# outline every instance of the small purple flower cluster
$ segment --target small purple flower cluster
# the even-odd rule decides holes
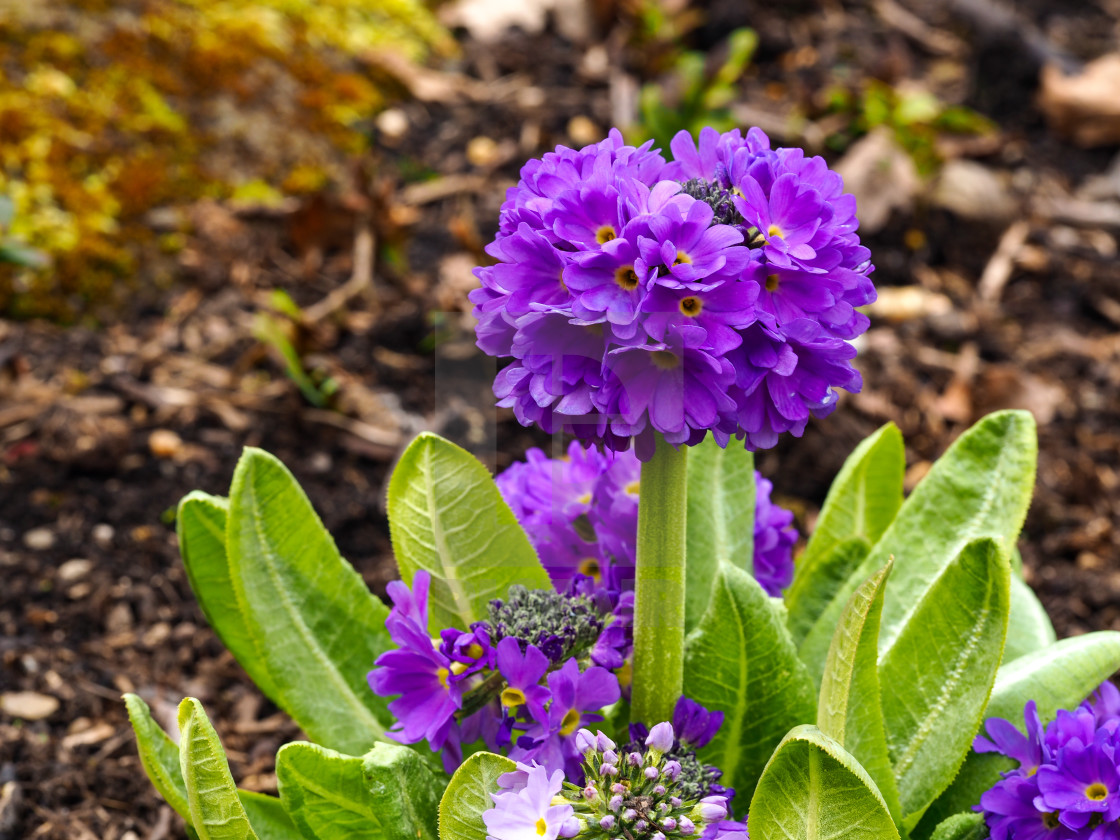
[[[581,728],[575,739],[581,758],[581,774],[575,779],[537,764],[519,763],[517,769],[499,778],[500,791],[491,795],[495,806],[481,815],[487,830],[487,840],[522,840],[526,837],[579,837],[600,840],[675,840],[698,838],[705,840],[748,840],[746,824],[727,819],[730,810],[726,794],[689,792],[682,784],[684,767],[670,755],[673,747],[680,743],[672,724],[664,721],[652,727],[640,748],[619,750],[608,736]]]
[[[821,157],[806,158],[801,149],[773,148],[760,129],[722,134],[706,127],[697,141],[683,131],[670,144],[675,159],[670,163],[648,143],[636,148],[625,144],[620,133],[578,151],[564,147],[526,164],[502,207],[498,234],[487,250],[497,264],[475,270],[482,287],[472,292],[479,347],[492,356],[512,358],[494,382],[499,405],[512,407],[519,421],[623,450],[633,441],[640,460],[651,457],[656,432],[675,445],[699,443],[710,430],[722,447],[735,435],[751,449],[773,447],[782,431],[800,436],[810,415],[824,416],[835,408],[838,388],[858,392],[862,379],[850,364],[856,350],[849,342],[867,329],[868,319],[855,308],[874,300],[869,251],[859,243],[854,199]]]
[[[394,605],[385,624],[397,648],[380,655],[368,677],[371,689],[380,696],[400,695],[387,706],[397,721],[390,733],[405,744],[427,741],[433,751],[441,751],[449,772],[461,763],[463,745],[482,740],[490,750],[505,750],[514,760],[538,762],[552,770],[578,773],[580,762],[573,738],[581,724],[603,720],[599,711],[621,699],[619,680],[609,668],[594,662],[601,655],[610,667],[622,666],[622,653],[610,647],[610,616],[599,613],[588,597],[514,588],[508,601],[491,604],[491,621],[476,622],[468,632],[448,627],[434,640],[428,632],[429,573],[418,571],[411,590],[400,580],[389,583],[388,592]]]
[[[982,796],[975,810],[983,812],[993,840],[1120,840],[1120,695],[1120,691],[1111,683],[1104,683],[1091,699],[1073,711],[1059,710],[1055,720],[1043,728],[1033,700],[1025,708],[1026,735],[1007,720],[995,718],[986,722],[987,737],[977,736],[973,748],[980,753],[1000,753],[1018,762],[1020,766],[1003,774],[1004,778]]]
[[[633,589],[639,493],[640,463],[632,451],[614,452],[583,448],[578,441],[572,441],[565,458],[549,459],[541,449],[529,449],[525,462],[516,462],[496,477],[498,487],[532,541],[556,588],[562,592],[596,593],[609,599],[615,610],[623,600],[623,610],[633,607],[626,593]],[[756,472],[756,497],[753,568],[756,579],[771,596],[777,597],[791,581],[793,570],[792,550],[798,535],[792,526],[793,514],[771,502],[772,484]]]

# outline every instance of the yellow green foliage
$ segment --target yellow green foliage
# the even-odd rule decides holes
[[[365,149],[369,118],[383,105],[383,96],[357,59],[363,51],[387,46],[418,60],[430,49],[448,50],[449,39],[419,0],[36,0],[32,3],[0,0],[0,195],[8,195],[16,207],[10,233],[52,255],[52,269],[32,274],[0,265],[0,313],[68,318],[82,311],[87,300],[108,300],[137,273],[140,253],[161,247],[142,219],[151,208],[208,196],[264,200],[314,190],[341,176],[347,157]]]

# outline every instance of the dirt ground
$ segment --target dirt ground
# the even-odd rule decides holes
[[[182,824],[152,790],[139,764],[120,694],[137,690],[169,729],[180,697],[199,696],[216,722],[242,787],[274,793],[273,756],[298,731],[254,687],[210,631],[193,599],[178,555],[172,517],[177,500],[193,488],[224,494],[242,446],[261,446],[282,458],[302,483],[342,551],[379,595],[394,572],[383,508],[385,479],[395,457],[415,432],[429,427],[473,447],[499,468],[547,439],[488,407],[485,362],[472,352],[465,297],[505,192],[524,160],[559,144],[589,143],[626,115],[626,93],[649,69],[649,50],[616,26],[574,42],[551,27],[540,33],[509,32],[494,46],[460,31],[463,55],[443,66],[394,70],[409,93],[367,159],[355,163],[357,186],[275,209],[205,203],[177,209],[192,231],[171,289],[138,293],[116,320],[96,327],[0,322],[0,690],[34,692],[46,706],[28,720],[0,712],[0,838],[183,838]],[[1039,67],[1046,60],[1074,70],[1107,51],[1120,33],[1120,7],[1112,0],[1021,4],[1015,30],[974,2],[927,5],[884,0],[870,3],[712,3],[689,44],[717,56],[729,29],[749,25],[760,35],[760,47],[731,108],[743,124],[761,123],[784,144],[802,144],[836,162],[845,156],[821,141],[837,125],[819,95],[836,78],[925,85],[946,101],[970,105],[996,125],[989,135],[940,139],[941,175],[919,178],[867,236],[881,296],[860,346],[864,391],[757,461],[806,531],[844,457],[860,439],[889,419],[903,428],[911,487],[960,431],[989,411],[1013,406],[1033,410],[1041,432],[1038,486],[1021,544],[1028,576],[1063,636],[1120,626],[1120,168],[1118,141],[1083,149],[1039,111]],[[329,378],[337,387],[326,406],[314,406],[285,373],[281,358],[256,339],[263,313],[288,330],[314,388]],[[278,288],[303,308],[297,321],[270,312]],[[898,184],[865,187],[871,203]],[[411,181],[402,174],[419,167],[432,177]]]

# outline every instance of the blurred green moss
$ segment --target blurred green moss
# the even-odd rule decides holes
[[[418,61],[431,51],[450,52],[455,46],[420,0],[36,0],[0,19],[0,190],[15,205],[10,235],[51,255],[50,268],[0,266],[0,313],[16,317],[45,317],[65,321],[87,313],[91,301],[112,302],[136,283],[141,250],[166,251],[168,246],[142,221],[149,209],[207,197],[273,202],[283,196],[317,190],[341,177],[346,158],[368,147],[369,119],[385,104],[385,94],[360,64],[362,51],[387,47]]]

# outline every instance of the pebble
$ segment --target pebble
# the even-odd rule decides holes
[[[37,721],[48,717],[56,712],[60,705],[58,699],[52,696],[29,691],[7,692],[0,695],[0,711],[10,716],[28,721]]]
[[[72,583],[86,576],[90,571],[92,567],[92,563],[89,559],[75,558],[65,562],[58,567],[57,574],[61,583]]]
[[[99,523],[92,528],[91,536],[95,543],[102,548],[106,548],[110,547],[116,530],[110,525],[106,523]]]
[[[49,528],[35,528],[24,533],[23,538],[24,545],[29,549],[37,551],[47,550],[53,547],[56,541],[54,533]]]
[[[156,429],[149,435],[149,448],[153,455],[160,458],[173,458],[181,451],[183,444],[181,437],[172,430],[164,429]]]

